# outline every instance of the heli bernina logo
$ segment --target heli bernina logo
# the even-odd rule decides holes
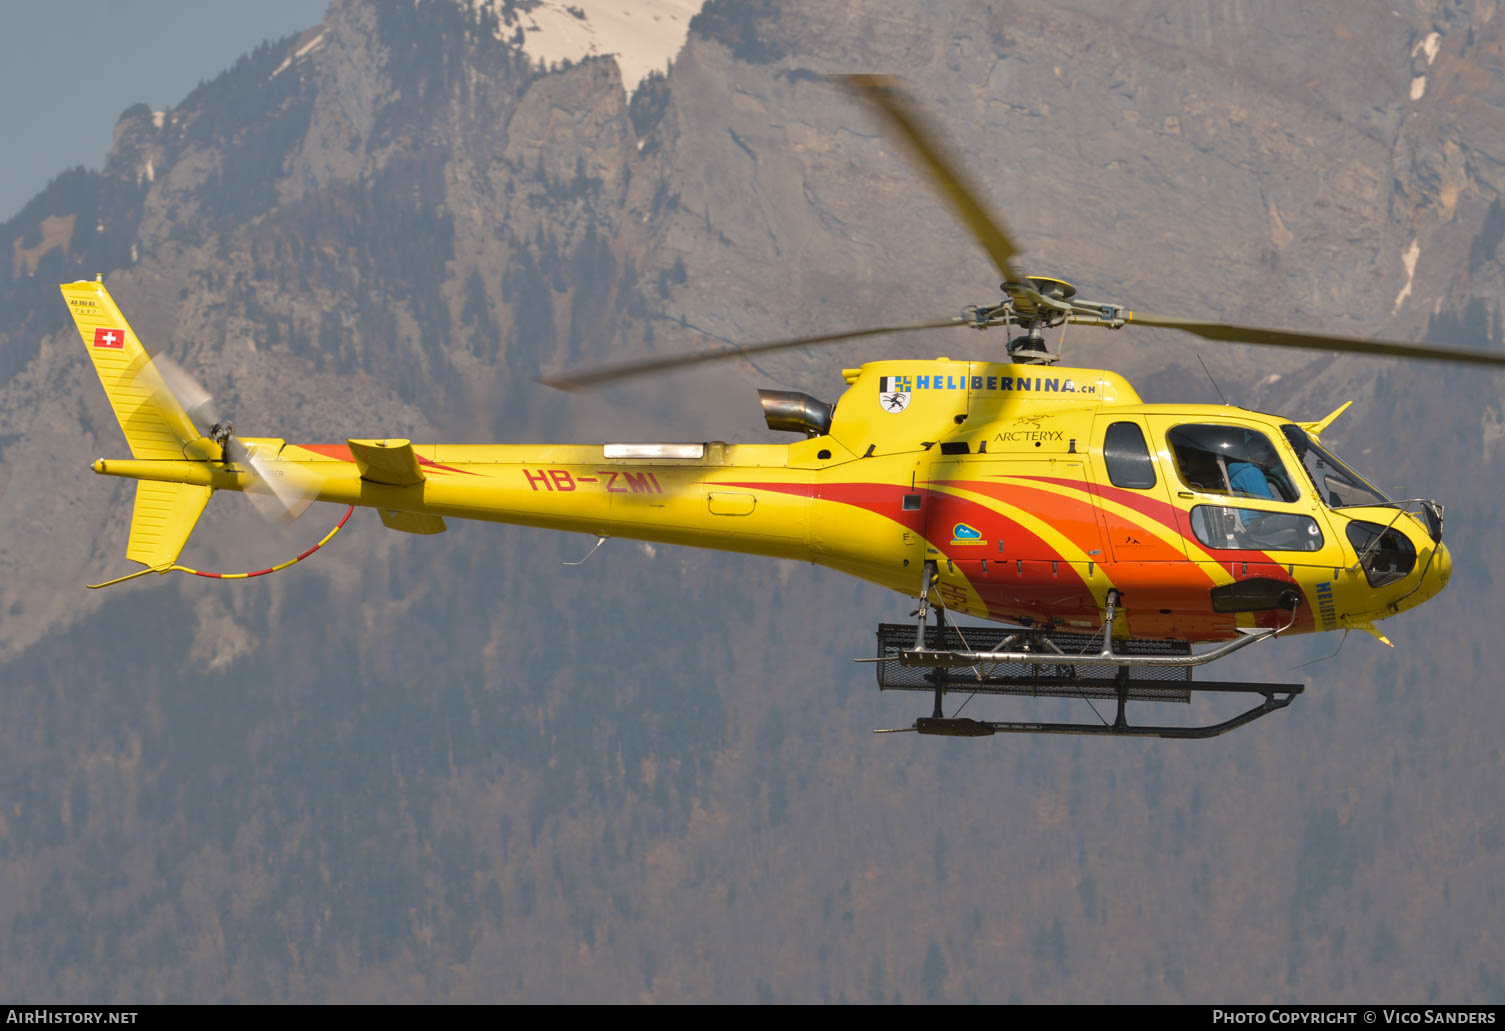
[[[95,328],[93,339],[93,348],[123,349],[124,333],[118,329],[103,327]]]

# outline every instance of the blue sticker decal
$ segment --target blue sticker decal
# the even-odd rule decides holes
[[[978,545],[986,543],[979,530],[965,523],[956,523],[953,528],[953,534],[952,545]]]

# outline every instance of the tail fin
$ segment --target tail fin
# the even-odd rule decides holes
[[[101,281],[64,284],[60,288],[135,459],[185,460],[184,445],[200,436],[181,404],[175,399]],[[177,559],[214,489],[207,486],[149,480],[138,481],[126,557],[158,571],[166,571]]]
[[[61,290],[134,457],[141,459],[184,459],[184,445],[200,436],[182,407],[163,386],[160,377],[151,366],[151,359],[101,282],[81,281],[60,286]]]

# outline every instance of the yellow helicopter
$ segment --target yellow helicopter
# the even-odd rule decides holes
[[[295,516],[314,500],[374,508],[389,529],[418,534],[442,533],[447,518],[475,519],[622,537],[817,562],[920,599],[913,623],[879,625],[876,665],[880,687],[932,693],[933,713],[902,729],[954,737],[1026,732],[1195,737],[1218,735],[1289,704],[1303,685],[1193,681],[1193,669],[1278,635],[1359,628],[1383,639],[1373,623],[1434,597],[1451,575],[1441,506],[1428,499],[1391,499],[1321,442],[1322,434],[1347,406],[1309,423],[1225,406],[1143,403],[1127,380],[1112,371],[1059,367],[1044,332],[1068,323],[1118,329],[1130,324],[1176,329],[1212,340],[1505,366],[1505,355],[1143,315],[1116,304],[1084,301],[1066,280],[1018,273],[1015,247],[897,83],[879,76],[851,76],[841,81],[878,112],[989,255],[1003,278],[1001,299],[944,320],[836,333],[628,363],[543,380],[568,390],[706,362],[915,329],[1020,327],[1004,361],[903,359],[873,362],[842,372],[847,388],[833,404],[793,391],[759,390],[767,425],[803,436],[793,444],[730,444],[718,441],[579,445],[416,445],[406,440],[355,439],[323,445],[238,437],[186,371],[144,349],[101,281],[63,284],[62,292],[125,434],[133,458],[96,461],[95,472],[138,480],[127,557],[146,568],[95,587],[171,570],[232,578],[272,573],[313,553],[253,574],[205,574],[177,560],[213,490],[243,491],[272,515]],[[1113,723],[1008,723],[943,715],[943,697],[954,692],[1103,699],[1118,703]],[[1129,724],[1128,701],[1186,702],[1195,691],[1258,694],[1264,701],[1224,722],[1194,727]],[[997,626],[958,626],[956,614],[993,621]]]

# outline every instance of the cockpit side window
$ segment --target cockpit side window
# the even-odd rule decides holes
[[[1174,427],[1167,435],[1181,479],[1189,488],[1204,493],[1285,502],[1297,501],[1300,494],[1268,437],[1257,430],[1245,427],[1209,424],[1191,424]]]
[[[1308,477],[1321,500],[1330,507],[1389,505],[1389,499],[1355,472],[1333,453],[1320,445],[1299,426],[1289,424],[1282,426],[1282,431],[1300,460]]]
[[[1156,486],[1156,476],[1153,463],[1142,431],[1135,422],[1115,422],[1109,426],[1105,436],[1103,454],[1110,481],[1114,486],[1135,489],[1148,489]]]

